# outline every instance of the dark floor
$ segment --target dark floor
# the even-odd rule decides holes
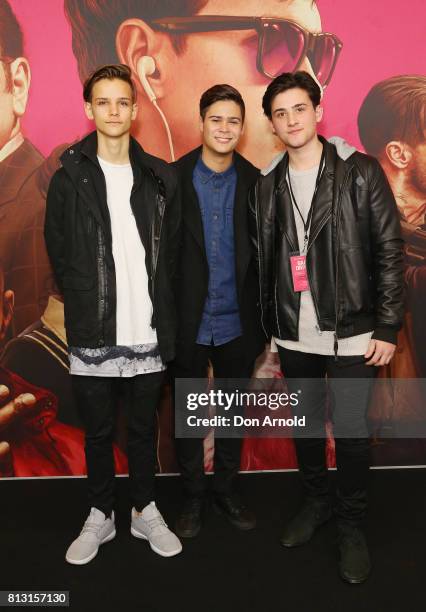
[[[421,469],[371,471],[371,508],[367,531],[374,570],[366,584],[353,586],[343,583],[337,575],[335,526],[332,522],[323,527],[309,544],[298,549],[288,550],[281,547],[279,537],[283,522],[295,511],[299,497],[298,473],[243,475],[240,486],[258,517],[258,528],[252,532],[240,533],[210,510],[203,530],[196,539],[184,542],[184,553],[169,560],[152,553],[146,542],[132,538],[129,532],[128,479],[118,479],[119,500],[116,511],[117,538],[101,547],[97,557],[88,565],[79,567],[66,564],[64,554],[69,543],[78,533],[85,518],[85,483],[84,479],[16,481],[0,481],[2,507],[0,551],[1,557],[1,589],[69,590],[72,611],[202,612],[268,611],[303,612],[408,612],[426,610],[426,469]],[[180,502],[179,480],[175,477],[159,477],[158,482],[158,505],[171,525]]]

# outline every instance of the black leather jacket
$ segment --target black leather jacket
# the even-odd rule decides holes
[[[374,338],[394,343],[403,318],[403,245],[396,203],[384,173],[376,159],[355,151],[345,162],[338,156],[335,146],[320,138],[325,148],[325,165],[314,206],[307,250],[307,270],[311,292],[320,330],[335,331],[335,351],[338,339],[372,331]],[[279,339],[298,340],[300,293],[294,292],[289,257],[292,252],[298,251],[298,241],[294,215],[286,179],[287,154],[268,175],[260,177],[250,196],[251,233],[258,259],[263,326],[268,336],[273,335]]]
[[[65,322],[68,345],[91,348],[116,345],[116,288],[115,269],[112,251],[111,223],[107,204],[105,179],[97,159],[97,137],[94,131],[83,140],[67,149],[61,157],[62,166],[52,178],[47,195],[45,229],[46,244],[58,284],[64,296]],[[175,170],[164,161],[146,154],[135,139],[131,139],[129,152],[134,178],[130,201],[132,210],[146,254],[145,263],[149,281],[148,289],[153,306],[151,326],[156,329],[162,361],[174,359],[177,327],[175,300],[173,289],[180,235],[180,203]]]

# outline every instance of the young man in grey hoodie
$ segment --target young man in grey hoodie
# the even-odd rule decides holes
[[[326,376],[334,396],[333,419],[337,468],[337,501],[334,509],[338,522],[341,578],[351,583],[361,583],[368,577],[371,567],[367,545],[361,527],[367,511],[368,433],[365,418],[372,381],[379,366],[389,363],[395,350],[397,332],[401,325],[403,310],[402,245],[396,205],[383,171],[376,160],[353,150],[344,150],[342,159],[336,147],[317,134],[317,125],[322,120],[321,91],[315,80],[307,72],[283,73],[269,84],[263,99],[263,107],[274,131],[286,147],[287,153],[260,178],[250,201],[252,230],[259,266],[262,318],[265,331],[277,346],[282,369],[287,379],[289,391],[299,393],[298,413],[306,416],[306,426],[301,437],[294,438],[304,492],[304,502],[299,512],[286,527],[281,542],[286,547],[298,546],[310,540],[316,528],[329,519],[332,514],[325,458],[325,413],[327,401]]]

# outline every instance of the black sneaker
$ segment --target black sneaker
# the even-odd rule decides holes
[[[229,496],[220,495],[222,496],[216,496],[214,500],[214,508],[217,512],[225,517],[232,524],[240,530],[250,530],[256,527],[256,518],[253,512],[235,495]]]
[[[285,528],[281,540],[281,544],[286,547],[294,547],[299,546],[309,541],[318,527],[326,522],[331,518],[332,512],[330,504],[326,502],[305,501],[298,513],[288,524]]]
[[[358,584],[364,582],[369,576],[371,569],[371,563],[368,549],[365,537],[362,531],[357,527],[345,524],[339,524],[338,527],[339,536],[338,541],[340,556],[339,569],[341,578],[345,581],[352,584]]]
[[[204,500],[199,497],[194,497],[192,498],[188,498],[184,504],[180,514],[177,519],[175,526],[176,533],[179,537],[186,538],[191,538],[197,536],[201,528],[202,522],[202,516],[204,504]]]

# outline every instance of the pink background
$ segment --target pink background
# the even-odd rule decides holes
[[[359,107],[370,87],[378,81],[396,74],[425,73],[425,0],[411,0],[405,4],[391,0],[318,0],[324,30],[336,33],[345,45],[324,100],[326,114],[322,131],[326,135],[340,135],[359,147],[356,120]],[[58,0],[11,0],[11,4],[24,30],[26,53],[31,63],[32,77],[30,100],[24,122],[25,135],[46,155],[58,144],[75,140],[87,132],[89,125],[83,114],[80,82],[77,73],[75,60],[72,53],[70,28],[64,16],[62,2]]]

